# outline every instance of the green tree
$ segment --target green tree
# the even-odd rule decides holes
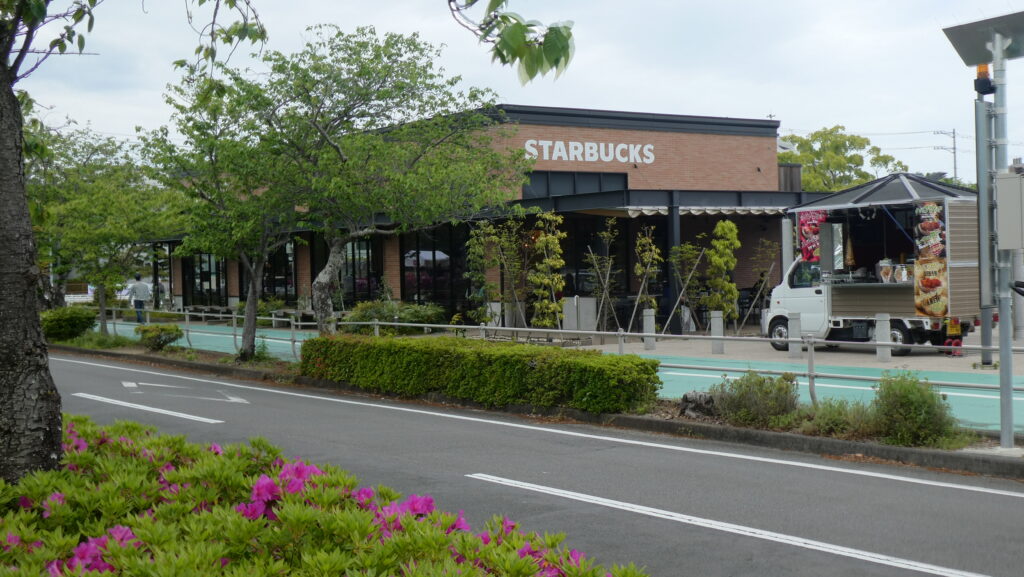
[[[638,234],[634,247],[636,258],[634,265],[634,276],[640,282],[633,310],[626,331],[631,331],[638,310],[657,308],[657,301],[650,293],[650,286],[661,270],[661,266],[664,261],[661,251],[654,239],[654,227],[645,225]]]
[[[490,93],[480,89],[457,90],[461,78],[447,76],[435,66],[440,50],[414,36],[379,35],[370,27],[348,34],[329,26],[311,28],[312,38],[301,52],[288,56],[273,51],[264,58],[271,71],[261,85],[271,106],[257,114],[265,121],[264,136],[279,143],[296,170],[303,192],[308,228],[322,233],[329,246],[328,262],[313,282],[313,306],[321,332],[333,332],[331,295],[337,292],[347,242],[374,235],[394,235],[447,222],[452,223],[495,214],[520,190],[528,164],[521,153],[498,151],[491,142],[502,133]]]
[[[609,318],[614,322],[616,329],[621,328],[611,296],[615,289],[616,279],[620,270],[616,268],[613,247],[619,232],[617,219],[612,217],[605,220],[605,228],[596,234],[600,243],[598,248],[599,252],[595,253],[592,246],[587,247],[588,251],[586,258],[589,265],[589,272],[594,280],[598,292],[597,301],[597,329],[603,332],[609,330]]]
[[[14,482],[30,471],[57,468],[61,459],[61,401],[48,368],[48,359],[40,324],[38,287],[40,273],[25,188],[24,157],[26,146],[21,101],[14,90],[17,83],[39,67],[52,54],[84,49],[86,33],[91,31],[94,19],[93,11],[101,0],[69,0],[62,2],[47,0],[3,0],[0,4],[0,223],[0,319],[0,423],[0,479]],[[220,7],[241,16],[240,20],[224,26],[213,16],[201,43],[233,42],[239,39],[261,39],[264,33],[247,0],[191,0],[185,4],[207,4],[218,15]],[[47,23],[56,23],[52,28],[42,29]]]
[[[244,325],[239,353],[240,360],[251,360],[256,354],[256,326],[265,265],[273,254],[290,240],[302,217],[295,207],[301,202],[300,189],[302,176],[297,174],[281,142],[264,133],[264,124],[260,114],[272,107],[261,87],[243,78],[238,71],[220,67],[222,81],[188,72],[180,85],[171,87],[168,101],[174,109],[173,117],[178,135],[185,136],[182,144],[164,128],[145,137],[146,150],[156,169],[154,175],[168,187],[191,201],[186,235],[176,255],[205,253],[238,260],[246,272]]]
[[[562,271],[566,263],[562,257],[561,241],[568,235],[559,229],[564,217],[553,212],[542,212],[537,215],[534,228],[535,232],[532,247],[533,251],[533,263],[527,275],[530,291],[534,298],[532,322],[533,326],[549,328],[561,328],[561,321],[563,317],[563,299],[559,296],[565,288],[565,281]]]
[[[796,150],[779,153],[778,160],[785,163],[797,163],[802,165],[801,180],[803,189],[809,191],[838,191],[893,172],[907,172],[907,166],[890,155],[884,155],[877,146],[871,146],[869,138],[845,133],[845,126],[837,125],[830,128],[823,128],[804,137],[793,135],[784,136],[781,140],[794,144]],[[865,164],[874,170],[874,174],[866,169]]]
[[[49,252],[39,260],[50,260],[62,275],[73,269],[82,280],[96,286],[100,310],[100,332],[107,335],[106,313],[108,288],[119,291],[130,277],[143,266],[149,250],[144,240],[165,237],[181,229],[181,210],[174,195],[149,183],[135,160],[132,150],[125,144],[84,129],[61,134],[54,132],[48,137],[46,157],[29,163],[28,193],[37,214],[46,215],[37,226],[37,237],[44,241],[40,246]]]
[[[701,298],[701,304],[712,310],[722,311],[724,319],[729,320],[738,318],[737,303],[739,292],[735,284],[731,279],[731,275],[737,264],[735,252],[742,245],[738,239],[738,230],[735,224],[729,220],[721,220],[716,225],[713,231],[711,243],[711,248],[707,253],[708,294]]]

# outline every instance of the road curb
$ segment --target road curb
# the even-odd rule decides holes
[[[1024,479],[1024,458],[968,452],[893,446],[754,429],[740,428],[717,424],[661,419],[653,417],[619,414],[594,414],[572,409],[518,405],[494,411],[510,414],[570,419],[584,423],[648,432],[838,457],[871,458],[927,468],[1015,479]],[[272,372],[226,365],[217,365],[144,354],[121,353],[114,351],[86,349],[61,345],[49,345],[50,350],[76,354],[179,368],[237,378],[269,382],[279,381]],[[344,392],[393,396],[364,390],[346,383],[296,376],[290,381],[300,385]],[[467,408],[486,410],[483,406],[434,393],[419,399]]]

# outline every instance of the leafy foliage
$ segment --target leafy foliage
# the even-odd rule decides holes
[[[505,65],[517,65],[520,79],[524,84],[538,75],[544,75],[551,71],[555,72],[557,77],[568,66],[574,51],[574,45],[571,22],[563,22],[546,25],[534,20],[527,20],[516,14],[505,10],[510,0],[487,0],[483,18],[478,21],[473,20],[466,14],[470,9],[482,3],[478,0],[448,0],[449,7],[457,22],[475,34],[483,42],[492,44],[493,59]]]
[[[632,330],[634,319],[638,310],[657,308],[657,301],[650,293],[650,285],[657,277],[661,270],[661,266],[664,260],[660,249],[654,239],[654,227],[643,227],[636,239],[634,247],[636,258],[634,266],[634,276],[640,282],[637,296],[627,330]]]
[[[877,146],[871,146],[869,138],[845,133],[845,126],[837,125],[830,128],[823,128],[804,137],[793,135],[782,136],[782,140],[795,145],[796,150],[783,152],[778,155],[779,162],[802,164],[801,177],[803,191],[838,191],[893,172],[907,172],[907,166],[890,155],[884,155]],[[875,170],[875,174],[867,171],[864,163]]]
[[[876,411],[881,434],[884,441],[891,444],[913,446],[934,445],[944,438],[952,436],[957,432],[956,422],[946,401],[927,381],[922,382],[917,376],[907,371],[894,374],[886,374],[879,383],[873,406]]]
[[[684,242],[670,248],[669,259],[670,268],[677,281],[682,293],[682,304],[691,307],[698,303],[703,289],[698,279],[702,276],[701,271],[708,265],[704,259],[706,249],[697,243],[689,242]],[[703,241],[706,237],[706,233],[702,233],[697,236],[697,241]]]
[[[370,322],[376,320],[383,322],[395,322],[421,324],[442,324],[446,322],[445,311],[441,306],[434,304],[412,304],[399,301],[383,300],[376,301],[366,301],[358,303],[346,318],[346,322]],[[385,335],[422,333],[423,329],[419,327],[406,327],[380,326],[379,331]],[[373,334],[373,327],[362,325],[350,325],[342,327],[345,332],[365,334]]]
[[[96,311],[81,307],[64,307],[42,312],[42,327],[44,335],[49,341],[66,341],[80,337],[96,324]]]
[[[134,333],[140,336],[140,341],[147,350],[152,351],[160,351],[184,336],[182,329],[177,324],[151,324],[135,326]]]
[[[534,230],[532,248],[533,256],[532,265],[527,275],[527,279],[533,299],[533,311],[532,324],[536,327],[559,328],[564,315],[561,294],[565,286],[565,281],[562,272],[565,262],[562,256],[561,241],[568,235],[557,227],[563,222],[563,217],[553,212],[542,212],[537,215]]]
[[[706,253],[708,261],[707,269],[708,281],[708,294],[702,297],[700,302],[710,310],[722,311],[724,319],[734,319],[738,318],[737,301],[739,292],[735,284],[731,279],[731,275],[737,264],[735,252],[741,245],[738,239],[738,229],[732,221],[726,220],[720,220],[715,226],[711,243],[711,249]]]
[[[711,388],[715,408],[729,424],[741,426],[768,427],[774,419],[792,412],[798,407],[798,389],[795,375],[787,373],[777,377],[768,377],[750,371],[739,378],[727,379]]]
[[[562,406],[597,413],[638,411],[655,400],[660,384],[656,361],[631,355],[603,355],[596,351],[580,351],[534,345],[525,345],[446,337],[419,339],[376,338],[341,336],[316,338],[303,342],[301,373],[307,376],[350,384],[366,390],[410,396],[439,392],[453,398],[476,402],[491,407],[530,404],[543,407]]]
[[[613,247],[619,232],[617,219],[613,217],[606,219],[604,229],[596,234],[600,243],[598,248],[599,252],[595,253],[592,246],[588,246],[586,261],[589,266],[589,273],[595,281],[598,293],[597,310],[597,330],[606,331],[610,328],[609,320],[613,321],[616,329],[621,328],[615,311],[612,295],[616,285],[616,278],[621,271],[616,268]]]
[[[602,568],[577,551],[562,548],[563,536],[522,532],[514,521],[496,516],[475,535],[463,515],[439,511],[430,495],[403,495],[386,486],[366,487],[343,469],[283,458],[280,449],[259,438],[238,445],[191,444],[184,437],[159,435],[155,429],[126,421],[102,427],[85,418],[68,416],[64,439],[67,451],[60,471],[30,474],[17,485],[0,484],[0,524],[5,530],[0,555],[0,572],[31,575],[63,575],[101,573],[125,575],[401,575],[414,566],[416,575],[516,576],[553,575],[643,577],[634,566]]]
[[[480,221],[474,224],[467,247],[467,269],[466,278],[470,279],[473,292],[470,301],[478,305],[476,309],[469,312],[470,318],[478,322],[488,322],[492,320],[490,311],[486,307],[487,302],[499,301],[504,306],[511,307],[515,314],[519,316],[522,326],[526,326],[525,310],[527,274],[526,264],[529,258],[527,250],[529,244],[523,230],[523,221],[521,217],[513,216],[499,223],[491,221]],[[499,277],[504,283],[487,280],[487,270],[496,269]]]

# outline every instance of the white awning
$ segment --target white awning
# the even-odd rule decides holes
[[[787,212],[785,207],[753,207],[741,206],[739,207],[679,207],[679,215],[783,215]],[[668,207],[623,207],[629,217],[634,218],[641,216],[668,215]]]

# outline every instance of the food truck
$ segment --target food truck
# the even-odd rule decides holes
[[[911,174],[899,173],[788,209],[795,219],[800,254],[770,294],[770,302],[762,313],[761,328],[776,350],[788,350],[790,315],[799,312],[801,334],[831,341],[867,342],[874,340],[877,313],[888,313],[891,343],[957,345],[980,318],[978,255],[977,197],[974,191],[929,180]],[[893,347],[894,355],[905,355],[911,351],[905,347]]]

